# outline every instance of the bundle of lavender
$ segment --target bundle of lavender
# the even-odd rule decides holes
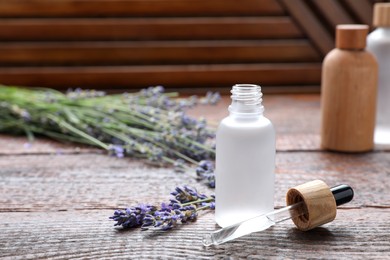
[[[0,132],[14,134],[26,134],[30,142],[34,139],[35,134],[43,135],[54,139],[91,145],[99,147],[118,157],[128,156],[145,159],[151,163],[158,165],[173,164],[177,171],[196,170],[198,178],[206,182],[210,187],[214,187],[215,183],[212,161],[215,156],[215,130],[209,127],[204,119],[197,120],[188,116],[185,110],[197,104],[215,104],[219,99],[218,93],[208,93],[206,97],[199,99],[195,97],[179,98],[177,93],[165,93],[164,88],[160,86],[148,88],[136,93],[128,93],[117,95],[107,95],[102,91],[76,89],[65,94],[51,89],[27,89],[16,87],[0,86]]]

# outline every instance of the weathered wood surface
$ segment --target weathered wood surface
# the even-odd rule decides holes
[[[297,22],[302,28],[307,35],[308,35],[315,45],[321,52],[324,55],[330,51],[334,47],[332,37],[327,31],[321,22],[317,19],[317,15],[311,11],[304,1],[300,0],[280,0],[288,11],[291,13]]]
[[[3,213],[0,225],[1,229],[0,240],[0,252],[5,259],[32,259],[37,258],[70,259],[80,258],[89,259],[245,259],[388,259],[390,245],[388,236],[390,215],[388,209],[367,209],[358,209],[339,210],[335,221],[320,228],[304,233],[293,228],[293,224],[288,222],[259,233],[255,233],[217,247],[205,248],[201,245],[202,236],[216,229],[212,213],[202,215],[198,221],[181,227],[168,233],[156,234],[138,231],[116,231],[108,222],[107,217],[113,211],[105,210],[95,210],[56,212]]]
[[[212,212],[201,214],[197,222],[186,225],[167,233],[157,233],[134,231],[121,231],[114,228],[112,221],[108,220],[114,209],[145,202],[156,204],[168,200],[170,191],[177,185],[188,184],[205,193],[215,192],[195,180],[193,172],[178,174],[169,168],[155,168],[138,161],[107,156],[99,150],[82,147],[76,149],[74,145],[67,145],[40,139],[30,147],[24,147],[25,137],[0,136],[0,257],[7,259],[33,259],[42,258],[65,259],[75,258],[178,259],[224,259],[229,258],[270,259],[309,259],[387,259],[390,255],[390,240],[388,235],[390,231],[390,153],[385,149],[363,154],[346,154],[321,151],[319,144],[319,95],[269,95],[264,98],[267,116],[274,122],[277,133],[276,181],[275,202],[276,207],[283,207],[285,194],[288,188],[314,179],[322,179],[330,185],[348,183],[355,189],[355,197],[352,202],[341,207],[335,221],[315,230],[304,233],[293,228],[292,222],[287,222],[263,232],[250,235],[217,247],[203,248],[201,238],[207,233],[216,229]],[[228,99],[224,98],[217,107],[200,107],[191,112],[196,115],[203,115],[213,123],[225,116]]]
[[[105,89],[115,87],[137,89],[157,84],[163,84],[169,88],[181,88],[185,91],[194,86],[229,87],[233,80],[223,80],[225,75],[230,75],[239,82],[261,82],[272,86],[280,92],[294,92],[298,86],[305,85],[306,89],[316,90],[320,82],[319,62],[334,45],[334,26],[340,23],[371,23],[373,3],[387,0],[212,0],[25,0],[1,0],[0,5],[0,66],[8,69],[0,71],[0,83],[60,88],[81,86]],[[294,62],[306,67],[305,62],[311,62],[314,67],[304,70],[305,77],[290,64]],[[203,64],[208,71],[217,69],[220,73],[205,73],[196,68],[194,73],[189,73],[193,65]],[[289,45],[290,41],[305,41],[304,46],[280,46],[280,43]],[[155,72],[168,70],[171,76],[161,75],[151,78]],[[208,67],[209,64],[226,64],[235,67],[233,73],[231,66]],[[193,41],[203,41],[201,45],[193,45]],[[49,66],[58,66],[52,71]],[[272,68],[272,73],[263,67]],[[284,66],[273,65],[277,62]],[[269,51],[266,45],[272,45]],[[131,81],[127,78],[137,78]]]
[[[214,192],[209,190],[195,180],[195,172],[189,172],[185,174],[177,174],[170,168],[163,169],[146,166],[141,162],[115,158],[100,154],[90,154],[68,155],[45,155],[1,156],[0,163],[2,186],[0,193],[0,212],[27,211],[56,211],[73,210],[104,209],[127,206],[142,202],[156,203],[168,200],[169,194],[178,185],[189,185],[208,192]],[[290,187],[318,178],[333,186],[342,183],[347,183],[354,187],[356,191],[355,199],[350,203],[343,206],[343,208],[368,207],[385,207],[390,208],[389,185],[386,181],[390,176],[390,153],[377,153],[361,155],[346,155],[318,152],[278,152],[276,162],[276,179],[275,206],[280,207],[285,205],[284,198],[285,194]]]
[[[157,65],[143,66],[120,66],[54,67],[47,66],[43,67],[13,67],[1,68],[0,73],[0,79],[2,84],[29,86],[36,86],[40,87],[44,85],[59,88],[69,88],[69,86],[73,86],[74,82],[78,82],[77,86],[96,88],[102,88],[106,86],[110,86],[110,88],[125,88],[131,85],[133,88],[147,87],[153,85],[160,84],[166,87],[187,88],[201,86],[230,86],[238,82],[262,82],[267,85],[271,85],[276,84],[289,86],[302,84],[311,85],[317,84],[321,74],[321,66],[316,63],[296,63],[292,64],[282,63],[264,63],[259,64],[225,64],[173,65],[161,66]]]
[[[190,60],[192,64],[244,63],[275,62],[309,62],[320,61],[321,57],[319,55],[307,40],[299,40],[281,41],[277,40],[259,41],[250,41],[231,40],[227,41],[189,41],[185,43],[174,41],[162,41],[156,42],[150,41],[128,42],[64,42],[44,43],[40,42],[18,43],[0,43],[0,65],[7,66],[30,66],[37,65],[41,66],[86,65],[122,65],[131,64],[135,65],[162,64],[184,64]]]
[[[184,1],[178,0],[95,0],[58,0],[54,1],[50,0],[4,0],[0,2],[0,17],[108,17],[113,16],[117,17],[126,16],[132,16],[136,17],[141,16],[145,17],[162,16],[173,17],[190,15],[195,16],[222,16],[231,15],[235,16],[246,15],[260,16],[261,15],[282,15],[286,13],[278,4],[276,0],[240,0],[240,4],[237,6],[237,0],[188,0]]]
[[[271,39],[302,38],[302,33],[289,17],[250,17],[238,18],[234,17],[212,18],[147,18],[116,18],[98,19],[94,18],[56,19],[2,19],[0,26],[0,39],[11,41],[82,41],[105,40],[178,40],[200,40],[211,39],[215,40],[232,39]]]

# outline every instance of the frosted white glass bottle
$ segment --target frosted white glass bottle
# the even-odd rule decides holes
[[[377,59],[379,67],[378,96],[377,101],[376,123],[374,139],[375,144],[382,145],[390,145],[390,3],[376,3],[374,9],[374,14],[373,25],[378,28],[368,35],[367,40],[367,48]]]
[[[275,158],[275,132],[272,124],[270,120],[263,116],[262,95],[260,86],[248,84],[239,84],[233,86],[231,93],[232,102],[229,108],[230,115],[222,120],[218,128],[216,138],[216,201],[215,220],[219,226],[225,227],[244,220],[274,210],[274,180]]]

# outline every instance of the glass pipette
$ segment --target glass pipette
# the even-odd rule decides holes
[[[268,213],[257,216],[221,229],[206,235],[202,241],[205,246],[218,245],[254,232],[265,230],[278,223],[307,214],[307,209],[303,201],[278,209]],[[335,199],[337,206],[351,201],[353,197],[353,191],[351,187],[347,185],[339,185],[330,189]]]

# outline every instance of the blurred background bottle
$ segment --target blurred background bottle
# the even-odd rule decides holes
[[[367,49],[374,54],[378,62],[379,68],[378,93],[376,118],[375,137],[374,139],[376,144],[383,145],[390,145],[390,3],[377,3],[374,7],[373,25],[376,29],[367,36]]]
[[[329,52],[324,60],[322,70],[321,96],[322,116],[322,125],[321,140],[323,148],[336,151],[349,152],[363,152],[373,149],[373,138],[375,123],[376,104],[377,92],[377,63],[374,56],[369,52],[365,50],[368,25],[338,25],[336,28],[336,48]]]

